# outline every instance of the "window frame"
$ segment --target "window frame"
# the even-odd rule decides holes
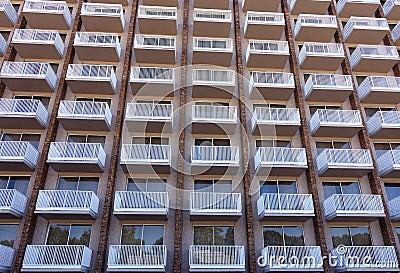
[[[166,231],[165,224],[139,224],[135,223],[127,224],[126,223],[121,225],[120,233],[120,237],[119,244],[122,245],[122,241],[123,231],[124,226],[142,226],[141,238],[140,239],[141,244],[137,246],[144,246],[142,243],[143,239],[144,229],[145,226],[162,226],[163,228],[163,235],[162,233],[163,241],[163,245],[165,245],[165,238]]]

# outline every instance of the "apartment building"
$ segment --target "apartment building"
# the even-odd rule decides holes
[[[250,272],[292,272],[399,271],[400,247],[400,57],[400,0],[66,0],[0,0],[0,272]]]

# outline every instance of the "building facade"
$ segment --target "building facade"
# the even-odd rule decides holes
[[[399,271],[400,247],[400,91],[399,49],[400,45],[400,0],[98,0],[82,1],[0,0],[0,7],[0,272],[290,272]]]

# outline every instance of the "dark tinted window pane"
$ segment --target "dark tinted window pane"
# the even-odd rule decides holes
[[[9,177],[7,176],[0,176],[0,189],[7,189],[8,183],[8,181]]]
[[[145,179],[136,179],[128,178],[127,185],[127,191],[138,191],[136,192],[144,191],[145,183]]]
[[[194,190],[197,191],[207,192],[211,192],[214,190],[212,189],[213,181],[211,180],[195,180],[194,183]]]
[[[267,226],[263,227],[264,246],[282,246],[284,245],[283,236],[282,227]]]
[[[277,182],[275,181],[266,181],[261,184],[260,192],[260,196],[261,195],[265,193],[278,193],[278,189]]]
[[[333,195],[334,194],[341,194],[340,183],[334,182],[323,182],[324,198],[326,199]]]
[[[13,247],[14,242],[16,237],[16,235],[18,228],[18,224],[0,224],[0,243],[1,245],[5,245],[11,247]]]
[[[296,194],[297,192],[297,190],[296,181],[279,181],[278,184],[279,189],[279,193],[290,194]]]
[[[79,178],[77,177],[59,177],[58,186],[57,185],[57,190],[77,190],[78,186],[78,182]]]
[[[166,190],[166,181],[165,181],[161,179],[152,179],[147,181],[147,192],[165,192]]]
[[[27,141],[31,143],[35,148],[38,148],[40,140],[40,135],[38,134],[23,134],[22,138],[20,139],[23,141]]]
[[[352,238],[353,246],[371,246],[372,244],[371,238],[370,237],[369,228],[367,227],[351,227],[350,230]]]
[[[89,225],[72,225],[71,228],[68,243],[70,245],[82,245],[89,246],[91,230],[91,226]]]
[[[197,245],[212,245],[213,243],[213,227],[209,226],[195,226],[194,229],[194,244]]]
[[[46,244],[49,245],[65,245],[68,243],[68,239],[70,226],[68,225],[67,225],[50,224]]]
[[[148,225],[145,225],[143,228],[143,244],[146,245],[163,245],[164,231],[164,226],[160,225],[156,225],[152,226]]]
[[[223,193],[231,193],[232,191],[232,182],[228,180],[218,180],[220,181],[215,181],[214,186],[214,192]]]
[[[342,187],[342,193],[345,194],[360,194],[360,190],[359,187],[358,182],[343,182],[341,183]]]
[[[351,246],[351,241],[349,231],[347,227],[331,227],[330,230],[331,235],[334,248],[335,247],[337,247],[339,245]]]
[[[214,229],[214,245],[234,245],[234,227],[222,226],[215,226]]]
[[[141,239],[142,235],[143,227],[142,225],[135,225],[137,226],[131,225],[124,225],[122,229],[121,241],[121,245],[141,245],[142,243]]]
[[[11,176],[8,185],[8,189],[15,189],[24,194],[26,193],[30,178],[31,177],[25,176],[17,176],[19,177]]]
[[[290,227],[286,226],[285,228],[284,226],[284,233],[285,245],[288,246],[304,246],[304,243],[303,230],[302,226],[294,226]]]
[[[79,183],[78,190],[87,191],[92,191],[95,193],[97,193],[99,178],[97,177],[81,177]]]
[[[387,194],[388,200],[391,200],[399,196],[400,196],[400,183],[385,183],[386,192]],[[1,180],[0,182],[1,184]]]
[[[400,241],[400,227],[396,227],[396,232],[399,239]]]

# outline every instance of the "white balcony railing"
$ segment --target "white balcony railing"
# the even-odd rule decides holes
[[[386,0],[384,4],[382,6],[383,14],[384,12],[384,17],[386,17],[388,16],[391,11],[392,13],[393,8],[394,8],[400,4],[399,0]]]
[[[281,88],[286,87],[284,88],[290,87],[294,88],[295,87],[294,78],[292,73],[278,72],[255,71],[251,71],[251,76],[249,82],[249,92],[253,92],[252,91],[253,88],[262,87]]]
[[[223,22],[230,23],[232,20],[232,12],[229,10],[220,10],[204,9],[194,8],[193,13],[195,23],[196,21],[211,22]]]
[[[395,27],[392,29],[391,34],[394,42],[397,43],[399,38],[400,38],[400,22],[398,23],[397,23]],[[386,3],[388,2],[387,0]]]
[[[5,162],[22,161],[32,169],[35,169],[38,161],[39,153],[37,149],[28,141],[0,141],[0,162]]]
[[[334,194],[324,200],[323,204],[325,216],[328,219],[334,218],[337,215],[342,215],[352,217],[357,214],[358,215],[370,216],[371,215],[384,215],[384,209],[381,197],[380,195],[364,194]]]
[[[314,214],[314,209],[313,202],[311,194],[287,194],[263,193],[257,201],[258,215],[269,215],[267,214],[276,215],[287,215],[296,216],[305,214],[312,215]]]
[[[81,14],[83,15],[90,16],[97,16],[116,17],[120,17],[122,25],[124,24],[124,17],[122,5],[118,4],[113,4],[93,3],[83,3],[82,8]]]
[[[156,6],[146,6],[140,5],[138,11],[138,18],[160,19],[176,19],[177,15],[177,9],[176,7]]]
[[[27,202],[27,197],[18,191],[14,189],[0,189],[0,212],[5,213],[9,213],[14,215],[18,217],[22,217],[24,214]],[[1,260],[1,256],[0,254],[0,258]],[[1,268],[1,264],[0,262],[0,266]]]
[[[358,89],[358,93],[361,100],[365,99],[371,92],[375,91],[400,92],[400,77],[386,76],[369,76],[365,78],[365,80],[359,85]]]
[[[304,88],[305,96],[308,97],[311,92],[315,89],[336,89],[341,90],[345,89],[352,90],[353,88],[352,80],[350,75],[327,74],[311,74],[305,83]]]
[[[299,63],[302,64],[308,56],[312,56],[333,57],[344,57],[344,53],[342,45],[337,43],[321,43],[309,42],[305,42],[300,52],[298,57],[299,59]]]
[[[190,192],[190,209],[191,213],[219,214],[232,213],[236,214],[240,214],[242,210],[241,193],[225,193],[213,192],[215,193],[207,192]]]
[[[225,106],[203,105],[192,105],[192,117],[193,121],[214,122],[237,122],[237,106]]]
[[[17,12],[16,11],[11,2],[7,0],[1,0],[0,3],[0,11],[5,13],[6,15],[9,19],[12,24],[15,25],[18,18]]]
[[[245,57],[247,63],[249,59],[251,54],[264,54],[283,55],[289,55],[289,49],[288,42],[284,41],[280,41],[254,40],[249,40],[247,49]]]
[[[390,29],[389,26],[385,18],[360,17],[351,16],[349,20],[346,24],[343,30],[343,33],[344,39],[347,39],[351,34],[354,29],[373,30],[379,30],[388,31],[389,33]]]
[[[373,135],[383,128],[400,128],[400,113],[397,111],[377,111],[367,122],[367,127],[369,135]]]
[[[161,270],[165,270],[167,257],[167,249],[165,245],[110,245],[109,249],[108,260],[108,269],[115,270],[154,270],[156,271]]]
[[[28,99],[12,99],[0,98],[0,117],[33,117],[37,119],[42,126],[46,125],[48,118],[48,112],[47,110],[40,100]]]
[[[83,46],[104,47],[115,47],[117,53],[120,57],[121,49],[119,38],[117,34],[108,33],[90,32],[77,32],[74,39],[74,45]]]
[[[54,71],[51,67],[49,63],[31,62],[13,62],[5,61],[2,66],[0,76],[4,78],[11,78],[11,77],[15,78],[36,79],[45,79],[52,88],[54,89],[57,81],[57,77]]]
[[[342,168],[340,167],[351,168],[368,168],[372,167],[372,160],[371,155],[369,150],[363,149],[324,149],[318,156],[316,160],[319,173],[323,173],[330,167],[335,167]]]
[[[62,142],[53,142],[50,144],[50,148],[47,162],[52,163],[70,163],[97,163],[102,169],[105,166],[106,154],[103,147],[103,144],[99,143],[84,143]]]
[[[96,194],[92,191],[68,190],[40,190],[36,204],[35,213],[54,213],[52,212],[67,214],[78,214],[87,213],[91,215],[96,216],[98,211],[99,205],[99,199]]]
[[[325,15],[304,14],[300,14],[296,23],[294,30],[294,35],[297,36],[299,32],[302,27],[322,27],[337,28],[337,23],[336,18],[335,16]]]
[[[384,176],[394,170],[400,168],[400,150],[390,150],[381,155],[377,160],[378,170],[380,176]]]
[[[172,68],[156,67],[132,67],[131,70],[130,77],[130,81],[133,82],[154,82],[173,83],[174,75],[174,71]]]
[[[361,5],[360,8],[362,7],[362,4],[374,4],[378,5],[380,4],[380,0],[338,0],[337,4],[336,5],[337,13],[340,14],[348,2],[349,3],[354,3],[359,4]]]
[[[115,194],[114,213],[129,213],[133,214],[137,213],[144,214],[168,214],[169,208],[169,200],[167,192],[146,192],[124,191],[117,191]]]
[[[280,108],[260,107],[256,107],[253,114],[252,119],[252,128],[254,129],[257,124],[261,124],[265,123],[272,124],[280,124],[284,125],[287,124],[300,124],[300,118],[299,109],[295,108]]]
[[[113,65],[102,65],[80,64],[69,64],[66,77],[67,80],[72,80],[95,81],[109,81],[111,84],[113,89],[115,90],[117,81],[114,71]]]
[[[3,56],[5,55],[7,48],[8,47],[6,39],[2,36],[4,35],[0,35],[0,55]]]
[[[64,100],[60,102],[60,106],[58,112],[58,118],[71,119],[88,119],[86,120],[95,119],[104,119],[108,126],[112,125],[111,124],[112,115],[107,102],[103,102],[83,101],[68,101]]]
[[[171,159],[171,145],[142,144],[123,144],[121,152],[121,163],[137,162],[138,163],[149,163],[147,164],[156,163],[160,163],[169,164]]]
[[[397,196],[397,197],[390,200],[389,200],[388,204],[389,214],[391,218],[392,221],[398,221],[400,218],[400,196]]]
[[[397,50],[395,46],[373,45],[358,45],[354,51],[351,55],[349,59],[351,67],[352,68],[356,67],[359,62],[363,59],[386,59],[398,60],[399,56]]]
[[[126,113],[126,119],[131,120],[139,119],[140,120],[145,120],[166,121],[172,121],[173,105],[169,104],[145,103],[128,103]]]
[[[10,270],[12,266],[13,263],[15,250],[11,247],[3,245],[0,244],[0,269]]]
[[[175,36],[169,36],[149,35],[137,34],[135,35],[134,46],[136,48],[146,48],[151,49],[170,50],[175,50],[175,46],[176,40]]]
[[[191,156],[192,160],[192,164],[239,164],[239,147],[235,146],[192,146],[192,152]]]
[[[64,49],[64,43],[59,34],[58,31],[46,30],[21,29],[16,29],[12,37],[12,43],[17,43],[40,44],[54,44],[57,51],[60,55],[63,55]]]
[[[71,26],[72,22],[72,18],[68,6],[66,2],[52,1],[45,1],[27,0],[24,4],[23,9],[23,13],[32,13],[53,14],[58,14],[63,15],[64,18],[68,26]]]
[[[233,52],[233,40],[228,38],[229,39],[219,38],[210,38],[198,37],[194,37],[193,40],[193,50],[195,51],[226,52]]]
[[[317,130],[322,126],[350,127],[362,127],[362,124],[360,112],[357,110],[338,110],[322,109],[318,109],[311,118],[310,123],[310,130],[313,134]]]
[[[336,261],[334,261],[336,266],[334,266],[337,271],[364,271],[369,269],[372,271],[378,270],[387,272],[394,271],[398,271],[398,262],[395,250],[393,246],[344,246],[339,249],[336,248],[331,251],[332,256],[338,257]]]
[[[264,261],[266,261],[266,271],[296,271],[300,272],[319,271],[323,271],[323,260],[320,247],[318,246],[268,246],[261,250],[262,257],[264,257]],[[297,259],[295,263],[289,261],[294,257]],[[279,258],[276,257],[283,257],[283,259]]]
[[[215,84],[224,85],[234,85],[235,83],[235,78],[236,76],[234,71],[226,69],[193,69],[192,75],[193,77],[193,84],[197,84],[202,85],[200,84],[217,85]]]
[[[58,270],[77,271],[88,270],[90,267],[91,258],[92,254],[92,250],[85,246],[81,245],[28,245],[26,248],[22,270]]]
[[[296,166],[307,166],[307,162],[306,153],[304,148],[297,148],[275,147],[259,147],[257,151],[254,159],[256,168],[257,168],[261,165],[270,165],[275,167]]]
[[[191,245],[189,249],[189,265],[191,269],[208,270],[212,269],[216,270],[221,269],[228,269],[232,270],[243,269],[244,271],[245,263],[245,254],[243,246],[235,246],[213,245]]]
[[[285,22],[283,13],[262,12],[257,12],[249,11],[246,13],[246,17],[244,25],[244,31],[246,32],[247,29],[250,24],[265,25],[277,25],[284,26]]]

